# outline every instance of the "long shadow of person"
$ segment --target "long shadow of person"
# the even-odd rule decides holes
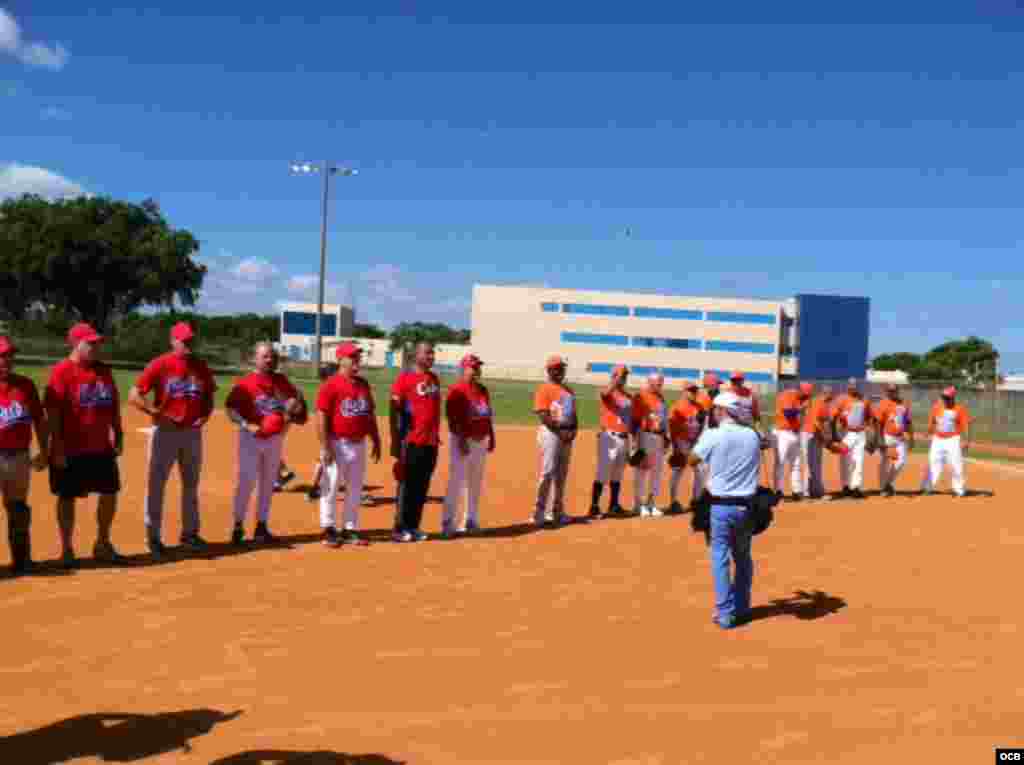
[[[819,590],[811,592],[799,590],[787,598],[775,599],[768,604],[752,607],[748,621],[789,615],[802,620],[811,620],[818,619],[837,612],[847,606],[846,601],[839,597],[833,596]]]
[[[251,750],[215,760],[209,765],[405,765],[405,763],[379,754],[350,754],[321,750],[303,752],[299,751],[269,750]]]
[[[210,732],[215,725],[238,718],[242,711],[227,713],[211,709],[194,709],[168,713],[150,714],[97,713],[69,718],[38,729],[0,738],[0,763],[15,765],[48,765],[93,756],[105,762],[131,762],[175,751],[191,752],[190,740]]]

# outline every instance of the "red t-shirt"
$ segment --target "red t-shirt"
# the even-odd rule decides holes
[[[105,454],[113,451],[112,429],[120,404],[118,391],[109,366],[102,363],[80,364],[68,358],[53,367],[45,393],[45,406],[58,410],[61,420],[61,433],[56,434],[62,439],[65,455],[71,456],[82,454]]]
[[[31,443],[33,423],[39,423],[43,418],[42,405],[35,384],[30,378],[11,373],[5,380],[0,380],[0,449],[28,449]]]
[[[286,401],[291,398],[299,398],[298,392],[285,375],[276,372],[268,374],[254,372],[237,381],[229,393],[224,406],[234,410],[248,423],[259,425],[265,417],[273,413],[284,414]]]
[[[367,380],[360,376],[349,377],[342,375],[334,375],[319,388],[316,404],[317,410],[329,415],[327,419],[328,432],[331,437],[358,441],[363,439],[372,432],[375,421],[375,404],[371,388]]]
[[[482,385],[462,381],[449,388],[446,403],[446,411],[450,432],[475,440],[482,440],[491,434],[493,413],[487,388]]]
[[[206,362],[191,355],[183,356],[170,352],[155,358],[145,369],[138,379],[135,387],[144,396],[152,390],[155,394],[155,406],[165,416],[184,427],[192,427],[200,420],[209,416],[212,410],[212,398],[217,386]]]
[[[440,383],[438,377],[432,372],[428,371],[424,373],[408,372],[399,376],[392,389],[392,404],[401,407],[407,416],[409,423],[409,429],[405,439],[406,443],[417,445],[439,445],[439,435],[441,406]]]

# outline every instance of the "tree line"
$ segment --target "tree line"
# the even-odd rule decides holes
[[[999,353],[990,342],[974,336],[963,339],[948,341],[922,354],[899,352],[879,355],[872,361],[871,368],[878,371],[900,371],[906,373],[911,382],[952,382],[975,387],[994,387],[1001,381],[998,371]]]

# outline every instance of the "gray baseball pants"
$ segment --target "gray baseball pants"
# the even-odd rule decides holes
[[[198,503],[198,492],[202,463],[202,431],[198,428],[158,427],[152,431],[149,442],[147,489],[145,504],[145,522],[148,538],[159,540],[161,536],[165,487],[174,464],[178,464],[182,486],[182,538],[199,533],[200,522]]]

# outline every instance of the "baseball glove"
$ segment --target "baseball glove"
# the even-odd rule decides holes
[[[290,398],[285,405],[285,410],[288,421],[295,424],[302,425],[306,423],[308,419],[308,412],[304,401],[300,399]]]
[[[647,453],[645,449],[637,447],[628,458],[628,464],[634,468],[642,466],[645,462],[647,458]]]
[[[668,465],[672,468],[681,468],[685,466],[686,462],[686,455],[679,452],[675,452],[668,458]]]

